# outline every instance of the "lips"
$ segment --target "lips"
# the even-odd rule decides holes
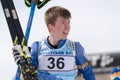
[[[62,32],[65,34],[66,34],[70,33],[67,31]]]

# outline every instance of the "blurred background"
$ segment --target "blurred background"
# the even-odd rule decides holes
[[[115,66],[119,66],[120,65],[119,61],[120,57],[120,30],[120,0],[72,0],[53,0],[50,2],[41,9],[38,10],[37,7],[35,12],[32,26],[28,45],[30,46],[31,45],[33,41],[39,40],[44,37],[48,35],[48,33],[44,20],[44,14],[46,10],[52,6],[61,6],[66,8],[70,11],[72,15],[71,24],[71,31],[68,38],[75,41],[79,41],[83,46],[85,48],[86,54],[86,55],[90,61],[94,71],[97,79],[95,80],[102,80],[100,79],[106,80],[110,80],[109,77],[109,73]],[[1,4],[0,5],[0,37],[1,35],[0,42],[0,51],[1,49],[0,58],[0,80],[10,80],[14,77],[17,67],[12,55],[12,42],[11,38],[5,18]],[[19,17],[20,22],[24,32],[25,33],[26,28],[30,10],[30,8],[26,7],[24,3],[24,0],[13,0]],[[78,76],[78,80],[82,77]]]

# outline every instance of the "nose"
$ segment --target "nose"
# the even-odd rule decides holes
[[[65,28],[70,28],[70,22],[71,21],[67,20],[65,22]]]
[[[65,26],[66,29],[69,29],[70,27],[70,23],[66,23]]]

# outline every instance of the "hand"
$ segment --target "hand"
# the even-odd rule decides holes
[[[24,64],[23,63],[27,65],[28,64],[33,62],[30,61],[32,61],[30,57],[32,56],[30,54],[31,48],[26,46],[21,47],[21,45],[17,45],[12,48],[13,52],[13,56],[15,60],[15,61],[17,64],[18,65]]]
[[[20,53],[22,53],[22,49],[20,45],[17,45],[12,48],[13,53],[12,51],[13,55],[14,58],[16,63],[18,64],[21,58]]]
[[[30,54],[30,47],[24,46],[21,47],[21,45],[17,45],[12,48],[13,52],[13,54],[15,61],[19,67],[19,68],[22,73],[25,80],[37,80],[37,73],[33,64],[32,63],[31,57]]]

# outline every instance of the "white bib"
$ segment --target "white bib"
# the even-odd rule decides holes
[[[70,56],[58,55],[51,55],[53,56],[49,55],[46,55],[42,56],[42,54],[40,58],[39,56],[39,64],[40,62],[39,67],[40,65],[39,70],[43,70],[52,71],[50,70],[55,71],[64,71],[75,70],[76,68],[75,64],[75,60],[74,56]]]

